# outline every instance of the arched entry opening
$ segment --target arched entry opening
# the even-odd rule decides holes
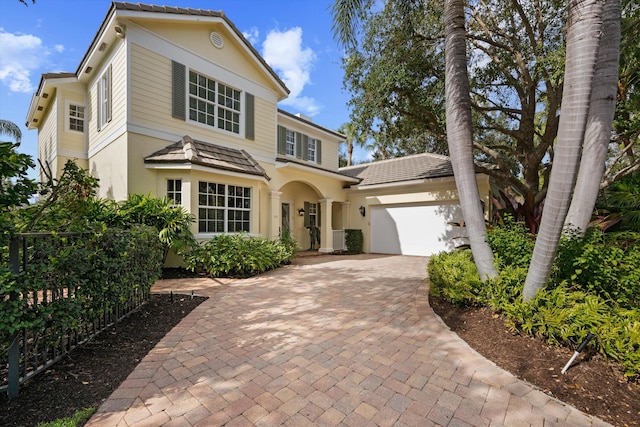
[[[334,218],[342,214],[334,208],[333,200],[323,197],[319,190],[310,184],[300,181],[292,181],[282,186],[277,192],[273,192],[271,210],[273,215],[272,232],[277,232],[279,237],[287,229],[303,250],[316,250],[320,252],[333,252],[333,230],[335,222]]]

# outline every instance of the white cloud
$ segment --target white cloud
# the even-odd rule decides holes
[[[253,45],[256,45],[259,40],[259,31],[257,27],[253,26],[249,30],[242,33],[245,38]]]
[[[314,116],[319,112],[320,107],[312,97],[300,96],[305,86],[311,82],[310,74],[317,57],[312,48],[302,48],[302,29],[298,26],[285,31],[273,30],[269,31],[262,45],[264,59],[279,75],[291,92],[288,98],[281,103],[300,109],[305,115]]]
[[[54,46],[54,50],[59,53],[60,53],[64,52],[65,48],[63,45],[58,44]]]
[[[34,88],[30,80],[31,73],[43,65],[49,52],[47,48],[43,47],[42,40],[36,36],[25,34],[16,34],[5,32],[4,28],[0,28],[0,45],[3,47],[0,50],[0,81],[9,87],[12,92],[32,92]]]

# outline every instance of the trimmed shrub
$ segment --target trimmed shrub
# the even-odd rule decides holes
[[[345,241],[347,252],[352,253],[362,253],[363,249],[363,235],[362,230],[358,229],[345,229]]]
[[[196,246],[185,256],[185,267],[192,271],[204,272],[211,277],[247,277],[262,273],[268,270],[276,268],[291,261],[295,255],[296,247],[290,242],[272,241],[262,238],[249,236],[245,233],[237,234],[223,234]]]

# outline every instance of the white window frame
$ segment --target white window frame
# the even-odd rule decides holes
[[[308,140],[307,149],[307,156],[309,161],[312,162],[317,163],[317,152],[318,140],[313,138],[309,138]]]
[[[189,121],[230,133],[236,135],[242,135],[243,112],[242,91],[224,83],[218,81],[194,69],[189,69],[187,76],[187,109]],[[196,83],[192,82],[192,76],[196,76]]]
[[[248,187],[205,181],[198,181],[198,233],[211,235],[225,233],[251,232],[252,204],[253,189]],[[235,218],[240,213],[241,219]]]
[[[166,179],[166,195],[167,199],[171,201],[174,206],[182,206],[182,179]]]
[[[87,118],[85,105],[81,103],[73,102],[67,100],[65,103],[65,130],[68,132],[80,133],[83,134],[86,128]],[[82,130],[72,129],[71,123],[72,119],[82,123]],[[71,107],[75,107],[77,109],[81,109],[81,117],[77,117],[78,110],[76,110],[76,116],[72,115]]]
[[[286,128],[285,133],[285,154],[289,156],[294,156],[295,158],[296,152],[296,132],[292,130]]]
[[[319,226],[318,225],[317,216],[318,204],[316,203],[309,203],[308,207],[309,209],[308,215],[309,217],[309,225]]]
[[[98,80],[98,130],[102,129],[112,120],[112,68],[110,64]]]

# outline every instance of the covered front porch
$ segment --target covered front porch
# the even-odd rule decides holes
[[[282,186],[279,190],[270,192],[270,219],[269,238],[273,240],[280,238],[283,234],[288,232],[296,240],[303,251],[316,251],[320,253],[330,253],[345,249],[344,230],[349,227],[349,213],[350,203],[346,201],[339,201],[326,197],[316,187],[301,181],[293,181]]]

